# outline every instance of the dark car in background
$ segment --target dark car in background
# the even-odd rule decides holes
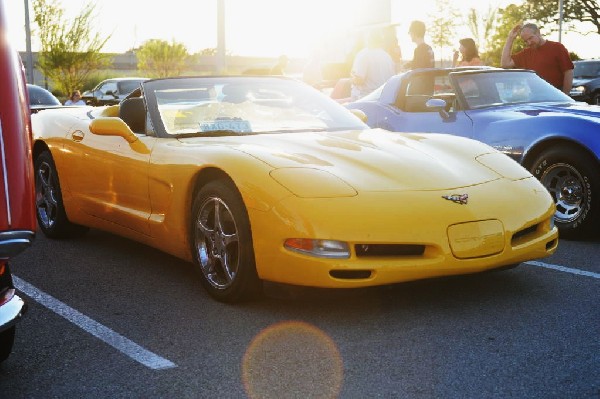
[[[105,80],[99,83],[93,90],[85,91],[82,95],[82,99],[89,105],[99,106],[102,105],[112,105],[117,104],[133,91],[139,88],[142,81],[147,80],[147,78],[133,77],[124,77],[122,78],[114,78]]]
[[[17,52],[6,38],[7,23],[4,2],[0,2],[0,83],[0,169],[0,362],[6,360],[12,352],[15,335],[16,325],[26,310],[26,303],[16,293],[8,261],[28,247],[34,239],[36,227],[33,165],[31,155],[31,117],[23,67]]]
[[[32,84],[27,84],[27,90],[28,92],[30,109],[32,113],[35,113],[42,109],[57,107],[62,106],[61,102],[51,92],[47,90],[42,87]]]
[[[595,59],[591,60],[584,60],[574,61],[574,73],[573,84],[570,95],[573,99],[595,105],[600,105],[600,59]]]

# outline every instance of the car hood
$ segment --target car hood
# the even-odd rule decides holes
[[[575,87],[579,86],[584,85],[594,80],[600,80],[599,78],[574,78],[573,81],[573,85],[571,86]]]
[[[470,186],[501,178],[497,168],[510,171],[504,174],[516,178],[530,177],[529,173],[515,162],[486,145],[473,140],[442,134],[393,133],[378,129],[374,130],[320,133],[268,134],[231,138],[235,148],[273,167],[272,176],[285,174],[288,181],[295,179],[322,179],[324,184],[340,179],[359,191],[438,190]]]
[[[570,115],[593,119],[597,124],[600,120],[600,107],[587,104],[583,102],[572,102],[567,103],[540,103],[512,105],[504,107],[490,108],[484,111],[499,112],[503,113],[509,118],[536,117],[540,116],[545,117],[550,117]]]

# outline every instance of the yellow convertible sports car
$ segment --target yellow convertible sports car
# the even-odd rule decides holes
[[[44,234],[52,238],[83,234],[90,226],[133,239],[195,263],[205,288],[217,300],[232,302],[248,299],[261,292],[262,281],[321,287],[343,288],[379,285],[439,276],[465,274],[515,266],[521,262],[551,255],[558,245],[557,230],[553,224],[554,202],[540,182],[513,160],[481,142],[449,135],[412,133],[405,135],[367,127],[355,114],[304,83],[285,77],[194,77],[148,80],[118,105],[45,110],[33,115],[34,150],[38,222]]]

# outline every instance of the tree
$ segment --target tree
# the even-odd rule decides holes
[[[449,0],[436,0],[436,13],[430,16],[430,25],[428,31],[432,39],[432,43],[439,51],[440,64],[443,60],[443,56],[442,52],[444,47],[450,46],[454,43],[455,35],[455,28],[457,27],[460,17],[460,13],[450,4]]]
[[[498,9],[499,21],[496,27],[495,32],[487,43],[487,51],[482,54],[482,59],[485,59],[487,64],[491,66],[500,66],[500,62],[502,51],[509,33],[512,28],[517,24],[523,21],[526,14],[522,7],[512,4],[503,9]],[[515,40],[512,50],[514,52],[518,51],[524,48],[526,44],[521,40]]]
[[[600,2],[597,0],[563,0],[563,22],[568,25],[570,30],[583,34],[591,32],[582,32],[575,28],[576,23],[583,22],[588,22],[593,24],[596,29],[596,33],[600,34]],[[523,8],[529,20],[538,21],[545,24],[554,25],[549,29],[557,30],[559,21],[559,0],[524,0]]]
[[[487,48],[487,43],[486,39],[490,38],[495,28],[496,17],[498,9],[490,6],[485,14],[481,16],[475,8],[470,8],[466,18],[466,23],[470,30],[474,40],[476,43],[480,52],[485,52]]]
[[[188,54],[185,45],[172,41],[172,43],[159,39],[150,39],[142,44],[139,49],[137,54],[138,64],[138,69],[144,72],[147,76],[154,77],[159,77],[178,76],[184,71]]]
[[[38,66],[42,73],[53,82],[57,90],[67,95],[76,89],[81,89],[91,73],[108,66],[111,58],[106,54],[100,52],[110,36],[103,38],[97,33],[92,33],[94,4],[90,3],[84,5],[80,14],[71,21],[64,18],[64,10],[61,6],[59,1],[43,0],[33,0],[34,20],[38,28],[38,35],[41,45],[41,50],[38,57]]]
[[[200,56],[216,56],[218,52],[218,49],[216,48],[206,48],[197,53]]]

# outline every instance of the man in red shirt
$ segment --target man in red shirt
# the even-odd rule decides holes
[[[502,52],[501,65],[504,68],[521,68],[534,70],[538,75],[568,95],[572,86],[574,66],[569,56],[567,49],[560,43],[547,40],[541,36],[539,28],[535,24],[529,23],[522,26],[518,23],[510,32]],[[512,47],[514,41],[519,34],[528,47],[516,53],[511,55]]]

